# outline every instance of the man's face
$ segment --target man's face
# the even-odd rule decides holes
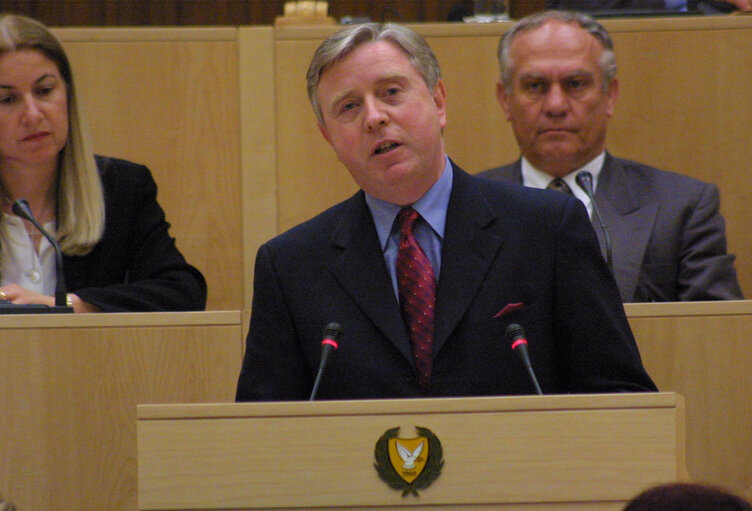
[[[536,168],[555,176],[560,177],[584,165],[604,150],[608,118],[612,116],[618,89],[617,81],[613,80],[607,90],[603,90],[603,77],[599,62],[603,48],[599,41],[575,24],[552,20],[535,29],[521,33],[515,37],[510,48],[512,66],[511,85],[508,92],[501,83],[497,83],[497,98],[512,125],[521,152]]]
[[[375,197],[399,205],[406,205],[417,201],[439,178],[445,166],[443,141],[441,131],[446,124],[445,93],[443,83],[439,82],[433,91],[429,90],[421,75],[402,50],[390,41],[363,43],[323,72],[317,92],[324,122],[319,125],[320,131],[361,188]]]

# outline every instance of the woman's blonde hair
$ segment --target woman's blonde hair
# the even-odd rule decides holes
[[[0,56],[6,53],[29,49],[37,50],[55,63],[66,85],[69,128],[68,138],[59,156],[56,214],[56,234],[62,250],[66,255],[83,255],[88,253],[102,237],[105,221],[104,199],[101,182],[94,158],[91,141],[75,86],[69,61],[59,40],[42,24],[28,17],[4,13],[0,18]]]

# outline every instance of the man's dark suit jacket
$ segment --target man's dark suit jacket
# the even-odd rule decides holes
[[[96,156],[103,187],[105,204],[105,229],[103,237],[89,254],[82,256],[63,256],[64,273],[68,290],[105,312],[204,310],[206,301],[206,283],[200,272],[185,261],[168,232],[169,226],[157,201],[157,187],[148,169],[144,166],[117,159]]]
[[[363,191],[263,245],[257,254],[251,322],[237,393],[237,400],[308,400],[320,359],[322,330],[330,321],[341,323],[345,333],[330,359],[318,393],[319,399],[403,398],[431,396],[472,396],[534,393],[530,379],[504,335],[509,323],[518,323],[526,329],[532,363],[544,393],[631,391],[655,390],[654,384],[644,370],[614,282],[598,250],[597,241],[582,202],[558,193],[483,180],[470,176],[455,166],[453,186],[448,207],[437,296],[431,393],[424,393],[419,386],[409,340]]]
[[[719,211],[720,199],[717,187],[686,176],[660,170],[634,162],[613,157],[607,153],[598,181],[595,200],[611,236],[614,274],[624,302],[725,300],[743,298],[734,267],[734,256],[727,253],[724,221]],[[512,164],[482,172],[479,176],[491,179],[522,184],[520,160]],[[605,254],[602,228],[594,218],[594,226]]]

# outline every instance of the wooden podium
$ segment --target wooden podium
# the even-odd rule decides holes
[[[685,466],[683,397],[672,393],[649,393],[440,399],[177,405],[139,405],[137,412],[139,510],[362,509],[464,509],[471,505],[475,509],[618,510],[632,497],[652,484],[687,479]],[[404,496],[380,479],[375,468],[375,445],[386,431],[399,426],[399,439],[417,438],[416,427],[427,428],[441,442],[443,466],[432,486]]]

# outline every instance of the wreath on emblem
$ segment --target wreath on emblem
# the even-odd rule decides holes
[[[438,438],[429,429],[416,426],[415,429],[419,436],[427,438],[429,454],[424,468],[418,476],[410,483],[404,480],[395,470],[390,461],[388,447],[390,439],[397,437],[400,428],[398,427],[387,430],[377,441],[375,447],[375,461],[374,466],[380,478],[392,488],[402,491],[403,498],[410,494],[419,497],[418,489],[424,489],[431,485],[440,474],[444,463],[442,446]]]

